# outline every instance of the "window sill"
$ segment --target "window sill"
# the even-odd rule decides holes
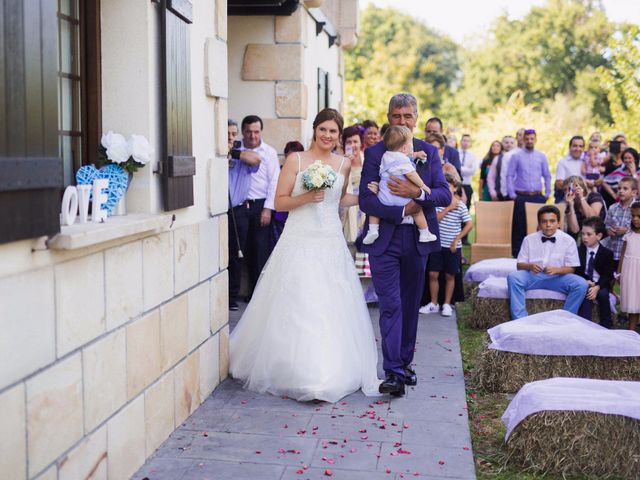
[[[75,224],[71,226],[61,226],[61,232],[50,239],[47,243],[48,248],[55,250],[73,250],[87,247],[131,236],[148,233],[158,233],[168,230],[172,222],[172,215],[152,214],[130,214],[128,215],[108,217],[106,222],[97,224],[90,222],[83,224]]]

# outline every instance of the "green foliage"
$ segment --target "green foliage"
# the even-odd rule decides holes
[[[381,9],[371,4],[362,13],[358,44],[346,54],[345,71],[346,82],[345,87],[345,115],[347,124],[371,118],[381,122],[386,121],[386,109],[390,96],[401,91],[409,91],[417,97],[420,109],[434,111],[438,110],[460,72],[457,46],[452,40],[433,31],[424,24],[407,15],[390,8]]]
[[[640,27],[635,26],[628,26],[626,31],[612,38],[609,45],[611,58],[608,68],[600,67],[598,73],[603,87],[607,93],[615,128],[626,133],[630,142],[636,145],[640,142]]]
[[[498,17],[478,47],[466,52],[465,57],[463,85],[456,95],[459,113],[468,118],[491,110],[496,105],[503,104],[517,90],[524,92],[525,102],[529,103],[552,99],[558,94],[573,95],[580,94],[598,115],[608,119],[608,109],[606,104],[590,95],[593,85],[587,82],[588,74],[598,67],[607,65],[602,54],[614,29],[600,6],[596,6],[592,0],[549,0],[546,5],[532,8],[523,19],[510,20],[506,15]],[[581,87],[578,93],[578,78]]]

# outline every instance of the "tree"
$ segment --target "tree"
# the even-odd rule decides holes
[[[609,45],[609,54],[610,60],[608,68],[600,67],[598,71],[602,86],[607,93],[615,128],[626,133],[632,143],[636,144],[640,143],[640,28],[636,26],[627,26],[627,31],[612,38]]]
[[[384,123],[389,98],[395,93],[406,91],[413,93],[417,98],[421,110],[437,111],[459,75],[458,47],[452,40],[431,30],[422,22],[391,8],[382,9],[370,4],[362,13],[358,44],[345,55],[345,113],[347,124],[371,118]]]
[[[505,14],[496,19],[486,37],[479,47],[466,52],[462,87],[456,95],[457,111],[469,118],[490,110],[496,105],[505,103],[516,90],[523,91],[526,104],[552,99],[558,94],[574,96],[579,104],[589,103],[592,113],[607,121],[610,117],[607,102],[593,92],[594,84],[590,79],[597,67],[607,67],[607,59],[602,55],[615,28],[607,18],[602,6],[592,0],[549,0],[546,5],[532,8],[522,20],[511,20]]]

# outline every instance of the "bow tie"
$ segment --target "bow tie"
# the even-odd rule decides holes
[[[552,243],[556,243],[556,237],[548,237],[542,236],[541,239],[543,243],[548,242],[546,241],[551,241]]]

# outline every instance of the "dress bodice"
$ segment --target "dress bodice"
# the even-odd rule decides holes
[[[325,189],[325,197],[323,202],[317,203],[307,203],[290,211],[283,235],[291,234],[317,237],[330,235],[333,236],[342,236],[342,226],[339,215],[339,204],[342,194],[343,186],[345,179],[343,173],[339,173],[333,187]],[[301,195],[308,191],[303,187],[302,175],[302,171],[298,172],[292,194],[293,197]]]

